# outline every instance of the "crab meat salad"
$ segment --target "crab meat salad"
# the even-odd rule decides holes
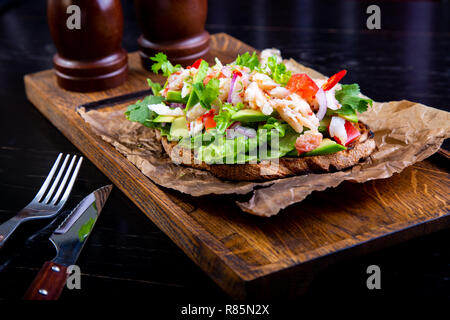
[[[128,120],[159,130],[161,136],[166,137],[168,141],[175,142],[188,149],[195,150],[195,157],[207,163],[242,163],[272,158],[291,157],[305,157],[331,154],[350,148],[360,135],[358,128],[358,114],[366,111],[373,102],[361,95],[358,84],[339,84],[348,71],[342,70],[327,79],[313,79],[305,73],[294,73],[284,64],[279,51],[274,49],[265,49],[260,55],[247,53],[238,56],[234,62],[224,65],[217,57],[211,66],[207,61],[200,59],[190,66],[184,68],[179,65],[172,65],[164,53],[159,53],[152,57],[153,62],[152,69],[155,74],[161,72],[167,79],[164,85],[147,80],[154,94],[129,106],[125,114]]]

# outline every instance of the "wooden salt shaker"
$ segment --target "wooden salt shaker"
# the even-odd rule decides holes
[[[135,0],[135,6],[137,17],[142,33],[138,40],[142,62],[145,68],[150,70],[153,63],[149,58],[159,52],[165,53],[170,61],[175,64],[180,64],[184,66],[191,64],[200,57],[204,57],[209,52],[209,33],[204,30],[207,14],[207,0]]]
[[[123,14],[120,0],[47,0],[48,25],[57,50],[57,53],[53,59],[58,84],[63,88],[71,91],[86,92],[104,90],[118,86],[126,80],[128,68],[127,55],[121,44],[123,33]],[[76,5],[79,9],[80,17],[79,30],[68,22],[72,14],[76,14]]]

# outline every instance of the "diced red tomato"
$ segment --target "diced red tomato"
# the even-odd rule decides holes
[[[211,110],[201,116],[200,118],[203,123],[206,130],[207,132],[209,129],[216,128],[217,125],[214,119],[215,114],[215,110],[213,109],[211,109]]]
[[[233,74],[238,74],[236,75],[242,77],[242,73],[238,70],[234,69],[236,70],[233,70]]]
[[[292,75],[286,87],[289,91],[296,93],[306,100],[311,100],[319,89],[315,82],[306,74],[302,73],[303,74],[296,74]]]
[[[203,59],[199,58],[201,59],[196,60],[191,66],[193,68],[198,68],[200,65]]]
[[[342,144],[338,137],[334,137],[337,143],[346,146],[348,145],[361,135],[358,129],[350,122],[346,120],[345,123],[345,128],[347,135],[347,140],[345,144]]]
[[[325,91],[332,89],[346,74],[347,72],[348,71],[344,69],[332,76],[322,85],[322,89]]]

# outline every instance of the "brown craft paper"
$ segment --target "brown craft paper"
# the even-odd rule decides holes
[[[331,187],[335,187],[345,180],[363,182],[375,179],[387,178],[409,166],[428,157],[437,151],[445,139],[450,137],[450,113],[405,100],[382,103],[374,103],[373,107],[358,117],[369,126],[375,134],[377,150],[365,161],[349,169],[333,173],[311,174],[258,183],[223,181],[215,177],[209,172],[173,164],[157,139],[155,131],[136,123],[132,123],[125,119],[124,108],[110,108],[106,110],[90,111],[80,110],[80,114],[103,139],[111,144],[148,177],[159,185],[195,196],[210,194],[245,194],[254,192],[249,202],[237,202],[238,206],[245,212],[261,216],[273,216],[285,207],[303,200],[313,191],[321,191]],[[304,72],[315,78],[323,78],[324,76],[291,60],[285,63],[295,73]]]

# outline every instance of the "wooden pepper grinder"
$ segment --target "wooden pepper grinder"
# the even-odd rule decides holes
[[[53,59],[58,84],[63,88],[71,91],[86,92],[104,90],[118,86],[126,80],[128,68],[127,55],[121,44],[123,33],[123,14],[120,0],[47,0],[48,25],[57,50],[57,53]]]
[[[165,53],[170,61],[175,64],[180,64],[184,66],[191,64],[200,57],[204,57],[209,52],[209,33],[204,30],[207,14],[207,0],[135,0],[135,6],[137,17],[142,33],[138,40],[142,62],[145,68],[150,70],[153,63],[149,58],[159,52]]]

